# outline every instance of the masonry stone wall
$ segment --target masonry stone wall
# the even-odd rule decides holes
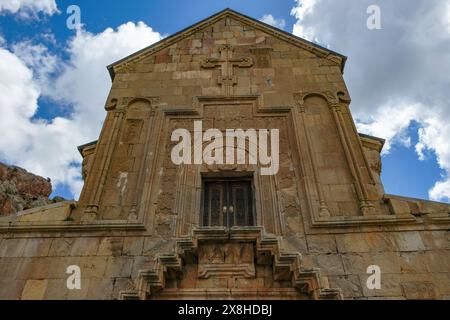
[[[93,237],[49,237],[22,238],[3,238],[0,243],[1,264],[0,297],[6,299],[118,299],[120,291],[132,289],[138,272],[151,262],[150,256],[164,250],[170,250],[170,241],[141,236]],[[330,286],[342,288],[345,299],[370,299],[374,298],[393,299],[450,299],[450,280],[448,269],[450,251],[448,231],[406,231],[404,232],[381,232],[323,235],[309,235],[301,246],[305,266],[319,267],[327,278]],[[382,271],[382,290],[368,290],[366,284],[368,276],[366,272],[367,267],[374,264],[379,265]],[[69,265],[79,265],[82,271],[81,290],[67,290],[66,283],[68,276],[65,271]]]
[[[80,150],[85,157],[84,170],[85,184],[78,203],[63,204],[0,219],[0,299],[91,299],[226,298],[339,299],[415,299],[419,298],[450,299],[450,205],[385,194],[380,177],[382,139],[358,134],[350,112],[350,97],[342,77],[345,57],[227,10],[110,67],[113,81],[106,105],[107,116],[98,141]],[[275,176],[262,176],[258,165],[174,165],[169,153],[176,143],[171,141],[171,132],[182,127],[194,134],[193,122],[203,120],[203,129],[280,129],[280,170]],[[227,230],[219,228],[202,229],[200,221],[202,177],[227,177],[251,177],[255,195],[256,227]],[[81,266],[82,290],[68,291],[66,268],[71,265]],[[371,264],[381,267],[382,289],[370,290],[366,287],[367,269]]]

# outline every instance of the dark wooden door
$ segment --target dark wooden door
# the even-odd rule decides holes
[[[204,189],[203,222],[203,226],[224,226],[228,227],[237,226],[255,226],[253,211],[253,205],[252,186],[250,181],[226,180],[208,180],[204,182]]]

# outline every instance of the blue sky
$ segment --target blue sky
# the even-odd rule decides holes
[[[450,190],[448,175],[450,164],[450,152],[446,141],[440,138],[449,134],[449,97],[445,89],[449,81],[432,75],[450,67],[449,58],[445,55],[450,39],[450,30],[425,36],[421,33],[423,29],[446,28],[450,25],[450,10],[438,1],[380,1],[350,0],[345,2],[325,0],[268,0],[224,1],[217,0],[165,1],[70,1],[36,0],[35,7],[13,7],[10,0],[0,0],[0,45],[2,52],[11,62],[3,66],[14,78],[14,88],[24,93],[13,102],[5,102],[10,118],[0,123],[3,132],[15,121],[23,121],[24,130],[18,130],[9,138],[0,138],[0,160],[6,162],[23,166],[32,172],[51,177],[54,183],[54,194],[72,199],[80,189],[80,159],[75,146],[97,138],[103,115],[101,110],[109,87],[106,65],[163,37],[174,33],[227,7],[258,19],[270,14],[279,23],[283,20],[284,30],[308,38],[349,57],[345,77],[353,100],[352,109],[360,131],[389,139],[383,158],[383,176],[386,192],[420,198],[447,201]],[[368,4],[377,3],[381,9],[383,29],[369,32],[365,24]],[[81,10],[82,31],[77,32],[66,27],[68,5],[78,5]],[[98,48],[98,57],[92,58],[92,63],[103,65],[89,66],[90,57],[86,48]],[[24,72],[19,76],[6,68],[15,63],[20,65]],[[102,94],[92,97],[96,85]],[[27,112],[12,112],[17,105]],[[436,46],[443,50],[443,56],[436,54]],[[438,66],[433,60],[440,58],[444,63]],[[91,122],[88,108],[94,108]],[[97,77],[89,73],[94,67]],[[429,61],[425,58],[429,52],[432,56]],[[112,28],[110,34],[104,31],[108,28]],[[80,82],[72,89],[73,82]],[[130,22],[134,24],[120,28]],[[121,45],[114,46],[114,41]],[[437,20],[441,25],[435,26]]]
[[[401,195],[424,199],[428,199],[428,192],[444,173],[442,169],[438,166],[435,154],[430,152],[426,160],[420,161],[413,147],[418,141],[417,132],[417,124],[413,123],[408,129],[408,133],[411,138],[411,146],[407,147],[401,144],[395,145],[390,153],[383,156],[382,180],[384,183],[386,193]]]
[[[259,18],[266,14],[271,14],[277,17],[282,17],[287,23],[289,30],[296,21],[289,13],[295,2],[284,0],[274,1],[270,0],[222,1],[195,0],[187,1],[147,1],[141,0],[119,1],[108,1],[104,0],[92,1],[57,1],[58,7],[61,13],[44,20],[32,21],[17,20],[14,15],[3,15],[1,23],[2,32],[5,38],[18,39],[22,37],[35,37],[37,32],[51,30],[59,41],[63,42],[67,37],[71,36],[73,32],[65,27],[67,16],[65,9],[70,5],[75,4],[81,8],[82,22],[90,32],[97,33],[109,27],[116,27],[128,21],[142,21],[162,34],[172,34],[215,13],[228,7],[253,17]]]

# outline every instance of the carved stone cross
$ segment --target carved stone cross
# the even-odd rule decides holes
[[[218,78],[218,84],[220,84],[222,88],[222,94],[228,96],[232,94],[233,86],[237,84],[237,77],[234,75],[233,70],[234,67],[242,67],[240,68],[251,67],[253,64],[253,59],[250,57],[233,58],[233,53],[234,49],[229,45],[224,45],[219,48],[220,55],[220,59],[210,58],[207,59],[200,65],[204,68],[212,68],[221,67],[221,74]]]

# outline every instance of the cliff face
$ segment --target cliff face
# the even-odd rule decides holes
[[[24,169],[13,166],[8,166],[0,162],[0,216],[10,215],[24,210],[46,205],[52,202],[48,199],[52,191],[52,186],[50,180],[33,174],[28,172]]]

